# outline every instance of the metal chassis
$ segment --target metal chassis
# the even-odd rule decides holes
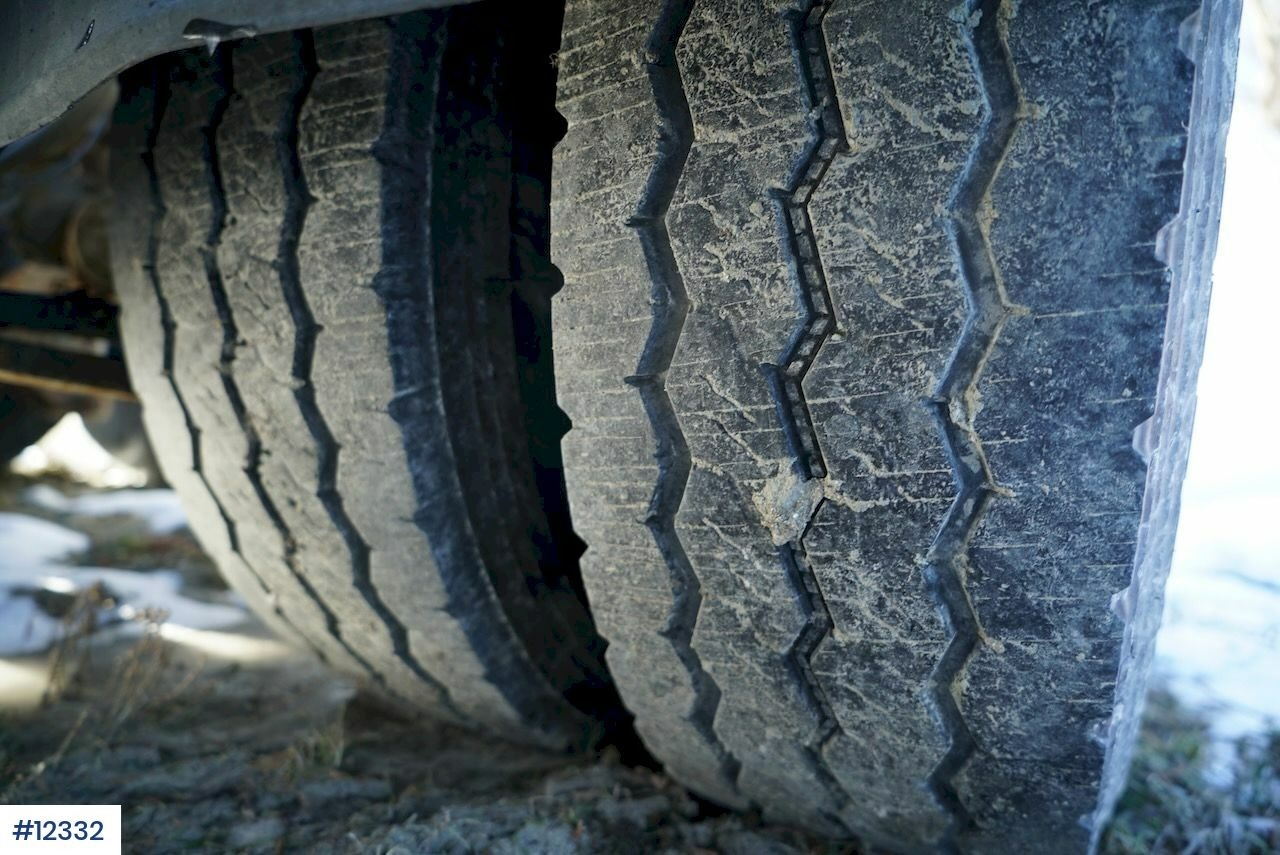
[[[0,0],[0,145],[7,145],[46,125],[99,84],[131,66],[156,55],[203,43],[212,46],[224,39],[323,25],[471,2],[467,0],[217,0]]]
[[[67,110],[84,100],[85,112],[96,113],[97,98],[84,98],[126,68],[159,54],[201,45],[214,49],[220,41],[464,3],[470,0],[219,0],[0,0],[0,157],[21,158],[28,150],[40,151],[66,122],[56,122],[62,115],[79,127]],[[115,306],[83,294],[47,296],[0,292],[0,366],[0,382],[54,392],[133,399],[120,350]],[[68,333],[85,344],[66,348]]]

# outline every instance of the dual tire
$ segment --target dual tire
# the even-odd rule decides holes
[[[894,850],[1073,851],[1092,845],[1124,779],[1167,571],[1208,294],[1239,4],[913,3],[891,8],[840,2],[570,0],[560,16],[497,2],[267,37],[156,60],[125,73],[115,131],[113,260],[130,368],[158,459],[223,573],[275,627],[403,705],[549,748],[580,748],[635,733],[674,776],[706,797],[835,836],[859,836]]]

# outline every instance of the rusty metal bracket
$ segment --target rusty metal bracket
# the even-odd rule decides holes
[[[0,340],[0,383],[72,394],[102,396],[131,401],[136,401],[123,361],[115,357],[72,352],[19,341]]]

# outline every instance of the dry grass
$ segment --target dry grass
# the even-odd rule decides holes
[[[126,533],[113,538],[96,538],[85,551],[68,556],[66,562],[76,565],[140,570],[169,569],[181,571],[187,580],[212,589],[220,589],[224,584],[216,569],[190,533],[185,531],[172,534],[154,534],[147,531]]]
[[[1214,769],[1214,747],[1206,719],[1182,706],[1169,692],[1157,689],[1149,697],[1138,750],[1127,787],[1103,842],[1103,852],[1124,855],[1178,853],[1182,855],[1257,855],[1280,852],[1280,731],[1236,742],[1225,769]]]
[[[345,714],[346,706],[341,704],[331,720],[303,732],[285,748],[259,756],[254,764],[258,770],[271,775],[277,780],[294,783],[310,778],[325,776],[340,770],[346,755],[348,732]]]
[[[4,746],[0,746],[0,779],[8,779],[8,785],[0,794],[0,804],[9,803],[13,794],[34,781],[61,762],[73,748],[86,740],[104,745],[140,711],[160,707],[186,690],[186,685],[172,686],[167,679],[168,644],[158,633],[165,614],[146,613],[139,617],[145,628],[141,637],[113,662],[108,676],[104,681],[99,674],[91,686],[85,676],[91,651],[90,637],[98,628],[96,623],[98,611],[109,602],[109,596],[100,583],[79,592],[63,617],[64,635],[50,654],[49,677],[40,704],[47,709],[73,697],[88,695],[92,701],[80,705],[79,711],[54,750],[33,763],[16,765]]]

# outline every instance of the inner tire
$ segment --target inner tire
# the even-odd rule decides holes
[[[602,645],[583,602],[576,561],[582,547],[569,530],[558,454],[564,418],[554,406],[547,309],[557,279],[549,266],[546,186],[554,135],[556,15],[511,1],[275,35],[164,57],[125,73],[113,134],[114,223],[111,249],[130,373],[161,468],[188,508],[193,529],[229,580],[270,623],[392,699],[450,721],[555,748],[590,746],[620,721],[619,707],[601,663]]]

